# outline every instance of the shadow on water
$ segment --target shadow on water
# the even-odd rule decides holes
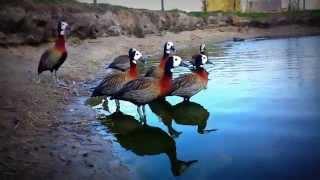
[[[156,114],[167,128],[169,133],[173,137],[178,137],[183,132],[175,130],[172,126],[173,120],[176,124],[180,125],[197,126],[197,132],[200,134],[208,133],[217,130],[215,129],[206,130],[207,123],[210,113],[204,107],[199,104],[195,102],[187,101],[183,101],[173,106],[169,102],[164,99],[160,99],[150,103],[149,106],[152,112]]]
[[[187,161],[179,160],[177,156],[176,145],[176,141],[160,128],[147,125],[141,123],[132,116],[123,113],[119,111],[107,116],[106,116],[102,123],[113,133],[116,138],[118,143],[124,148],[131,151],[139,156],[152,155],[162,154],[166,154],[170,162],[171,166],[171,170],[174,176],[179,176],[184,172],[193,164],[197,162],[197,160],[193,160]]]

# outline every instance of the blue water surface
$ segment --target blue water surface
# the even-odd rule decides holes
[[[320,36],[265,40],[261,41],[227,42],[216,44],[208,44],[209,59],[213,64],[206,65],[206,69],[210,72],[208,88],[191,98],[192,103],[181,103],[183,99],[176,97],[167,97],[165,101],[159,102],[147,107],[147,125],[143,126],[139,123],[135,105],[121,101],[121,113],[117,115],[108,115],[104,121],[106,133],[111,133],[116,153],[135,175],[134,179],[144,180],[159,179],[244,179],[320,179]],[[175,70],[175,75],[188,72],[183,68]]]

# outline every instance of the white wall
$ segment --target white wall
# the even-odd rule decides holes
[[[98,3],[107,3],[116,5],[120,5],[135,8],[140,8],[156,10],[160,10],[161,8],[161,0],[97,0]],[[165,8],[166,10],[173,9],[180,9],[186,11],[200,11],[201,9],[202,4],[201,0],[165,0]],[[87,2],[91,3],[94,1],[92,0],[79,0],[77,1],[83,2]]]
[[[320,9],[320,0],[305,0],[305,8],[308,10],[316,9]],[[287,9],[288,7],[289,0],[282,0],[282,8]],[[303,9],[303,0],[300,0],[299,3],[300,10],[301,9]],[[298,0],[290,0],[293,1],[297,1],[298,3]]]

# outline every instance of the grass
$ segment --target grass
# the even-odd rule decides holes
[[[318,10],[312,10],[310,11],[311,15],[312,16],[316,17],[320,17],[320,9]]]
[[[271,13],[255,12],[249,12],[245,13],[241,12],[225,12],[221,11],[209,12],[195,11],[193,12],[189,12],[189,15],[193,15],[192,16],[205,18],[211,15],[215,15],[219,13],[221,13],[223,15],[235,15],[240,17],[244,17],[252,19],[259,19],[268,17]]]
[[[245,12],[247,13],[240,12],[236,12],[232,14],[236,15],[240,17],[244,17],[252,19],[260,19],[269,17],[272,13],[256,12]]]
[[[187,13],[192,16],[204,18],[208,17],[209,15],[213,15],[218,13],[220,12],[209,12],[197,11],[194,11]]]

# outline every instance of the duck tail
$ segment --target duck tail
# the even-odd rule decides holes
[[[91,97],[103,96],[103,94],[101,92],[99,88],[95,88],[91,95]]]

